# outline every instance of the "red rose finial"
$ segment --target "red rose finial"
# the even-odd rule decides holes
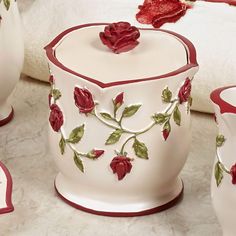
[[[125,156],[117,156],[115,157],[114,157],[110,164],[111,169],[112,169],[114,174],[116,173],[118,177],[118,180],[122,180],[126,175],[128,172],[129,174],[132,168],[131,159]]]
[[[160,28],[163,24],[175,22],[185,15],[186,12],[190,7],[191,6],[184,3],[179,0],[145,0],[143,5],[139,7],[140,11],[136,14],[136,18],[140,23],[147,24],[151,24],[156,28]]]
[[[104,154],[104,150],[98,150],[94,149],[88,153],[88,157],[92,159],[96,159],[100,157],[100,156]]]
[[[137,40],[140,36],[140,32],[139,31],[136,27],[132,26],[127,22],[120,22],[116,23],[112,23],[105,27],[104,32],[100,32],[99,36],[103,44],[107,46],[109,48],[115,53],[119,54],[120,53],[129,51],[135,48],[139,43]]]
[[[189,97],[190,97],[191,91],[191,81],[188,77],[185,81],[185,82],[181,88],[180,89],[178,95],[180,104],[184,103],[182,102],[187,102]]]
[[[232,177],[232,184],[236,184],[236,163],[231,167],[230,172],[230,173]]]
[[[113,99],[113,102],[114,104],[117,109],[123,104],[124,100],[124,93],[123,92],[119,94]]]
[[[86,114],[92,112],[95,106],[95,104],[92,95],[89,90],[85,89],[80,89],[82,88],[75,87],[74,92],[74,96],[75,104],[79,109],[81,113],[85,113]]]
[[[53,130],[56,132],[58,132],[63,124],[64,120],[63,122],[63,115],[60,109],[57,104],[52,104],[50,107],[51,110],[49,118],[49,121]]]

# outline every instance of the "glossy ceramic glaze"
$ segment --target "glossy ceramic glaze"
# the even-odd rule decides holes
[[[55,187],[60,197],[69,204],[79,209],[100,215],[117,216],[135,216],[153,213],[169,208],[175,204],[181,199],[183,192],[183,183],[178,176],[185,163],[189,150],[191,138],[190,129],[190,114],[188,110],[189,100],[180,104],[179,92],[186,83],[190,83],[198,69],[195,50],[192,44],[186,39],[179,35],[167,31],[148,29],[140,29],[140,44],[132,51],[116,55],[103,46],[98,35],[104,28],[105,24],[91,24],[72,28],[62,33],[46,47],[51,76],[52,91],[50,97],[51,108],[50,119],[59,121],[55,127],[55,122],[50,122],[54,129],[49,128],[49,142],[53,156],[60,172],[55,179]],[[80,95],[86,93],[90,100],[86,102],[94,109],[89,111],[80,107],[77,91]],[[164,113],[169,117],[169,122],[160,121]],[[77,126],[81,132],[74,132],[74,136],[80,139],[73,140],[73,132]],[[171,91],[172,96],[169,102],[166,94]],[[123,159],[114,158],[121,155]]]
[[[222,228],[224,236],[232,236],[236,235],[236,228],[235,224],[236,214],[236,186],[233,182],[233,178],[232,169],[236,162],[235,152],[236,138],[236,86],[231,86],[218,89],[212,92],[211,99],[214,105],[217,123],[219,127],[219,133],[223,141],[222,145],[218,145],[217,150],[213,171],[212,177],[211,188],[211,194],[213,205]],[[217,163],[221,163],[220,164],[218,169]]]
[[[13,115],[13,110],[12,106],[8,103],[7,99],[13,90],[19,78],[22,67],[24,55],[22,31],[21,30],[21,23],[16,0],[11,0],[9,1],[1,1],[0,6],[0,14],[1,18],[0,23],[0,126],[1,126],[7,123],[12,119]]]

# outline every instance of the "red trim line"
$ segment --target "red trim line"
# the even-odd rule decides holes
[[[12,203],[12,178],[9,171],[8,170],[5,165],[1,162],[0,161],[0,166],[3,170],[6,176],[7,181],[6,198],[6,204],[8,206],[4,208],[0,208],[0,214],[8,213],[14,211],[14,207]]]
[[[202,0],[206,2],[219,3],[225,3],[231,5],[236,6],[236,0]]]
[[[236,107],[234,106],[233,106],[222,99],[220,95],[223,91],[228,89],[231,88],[236,88],[236,86],[229,86],[225,87],[219,88],[213,91],[210,95],[210,97],[213,103],[217,104],[220,108],[220,110],[221,114],[226,113],[232,113],[236,114]]]
[[[183,198],[184,190],[184,185],[182,180],[182,189],[181,191],[174,199],[167,203],[163,205],[153,208],[138,212],[109,212],[99,211],[84,207],[73,202],[67,199],[59,193],[59,192],[56,187],[55,183],[54,181],[54,185],[56,192],[61,199],[66,203],[75,208],[85,212],[97,215],[113,217],[129,217],[142,216],[160,212],[168,209],[174,206],[180,202]]]
[[[0,127],[5,125],[11,121],[13,119],[14,115],[14,110],[12,107],[11,113],[7,116],[9,117],[4,118],[6,119],[0,120]]]
[[[65,71],[84,79],[97,85],[103,88],[125,84],[134,83],[145,81],[155,80],[165,78],[179,74],[184,72],[194,67],[198,67],[198,64],[196,58],[196,51],[193,45],[189,40],[182,36],[176,33],[169,31],[160,29],[146,28],[138,28],[141,30],[148,30],[159,31],[171,34],[172,35],[179,39],[181,43],[185,46],[188,60],[188,63],[184,66],[176,70],[166,74],[158,76],[131,80],[111,82],[109,83],[104,83],[93,78],[88,77],[72,70],[68,68],[58,61],[58,60],[55,55],[55,51],[54,47],[59,43],[62,38],[71,32],[85,27],[104,25],[109,25],[106,23],[93,23],[89,24],[81,25],[70,28],[66,30],[60,34],[50,43],[44,48],[46,50],[46,54],[49,60],[55,65]]]

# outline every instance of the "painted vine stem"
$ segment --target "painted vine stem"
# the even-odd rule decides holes
[[[167,140],[171,132],[171,120],[172,118],[177,126],[181,126],[181,113],[178,107],[183,103],[187,103],[187,111],[188,113],[192,102],[190,94],[191,92],[191,80],[187,78],[176,96],[174,97],[168,87],[164,88],[161,97],[163,103],[167,104],[166,109],[161,113],[156,113],[151,116],[152,121],[147,127],[142,130],[137,131],[129,130],[123,126],[123,120],[134,116],[138,112],[141,107],[141,104],[135,104],[129,105],[123,108],[119,117],[118,116],[118,112],[124,103],[124,92],[122,92],[112,99],[113,106],[113,110],[111,113],[98,111],[99,104],[95,102],[93,96],[87,88],[74,87],[74,97],[75,105],[79,108],[79,112],[87,116],[93,116],[104,125],[112,129],[112,131],[105,142],[105,145],[112,145],[118,143],[123,134],[127,134],[129,135],[125,141],[121,145],[119,150],[115,150],[116,155],[111,161],[110,166],[114,174],[117,174],[119,180],[123,179],[127,173],[130,173],[132,166],[131,162],[134,161],[134,158],[130,158],[125,146],[132,141],[132,147],[137,158],[149,159],[148,148],[145,143],[140,140],[140,136],[148,132],[157,125],[162,126],[162,135],[165,141]],[[50,77],[52,87],[49,97],[49,101],[53,101],[53,104],[50,104],[51,111],[49,120],[54,131],[61,133],[61,139],[59,143],[62,156],[67,145],[74,153],[74,161],[77,167],[84,173],[84,166],[81,158],[85,157],[92,159],[96,159],[105,152],[102,150],[92,150],[87,153],[84,153],[77,151],[73,144],[79,143],[84,134],[85,126],[84,124],[72,130],[68,138],[61,128],[63,124],[63,115],[56,102],[61,97],[61,93],[54,85],[54,78]]]
[[[219,150],[224,144],[226,140],[224,136],[225,135],[219,134],[216,138],[216,153],[217,161],[215,165],[214,174],[216,182],[217,187],[219,187],[223,179],[224,175],[224,173],[230,175],[231,175],[232,179],[232,184],[236,184],[236,164],[235,164],[229,169],[225,166],[220,157]]]
[[[61,134],[61,138],[59,142],[60,151],[62,156],[65,152],[66,145],[70,148],[74,155],[73,160],[74,158],[74,162],[81,172],[84,172],[84,166],[81,158],[83,157],[94,160],[101,156],[104,152],[103,150],[98,150],[94,149],[86,153],[81,152],[76,150],[76,148],[72,145],[79,143],[82,138],[84,134],[85,129],[85,125],[84,124],[73,129],[70,133],[68,138],[67,138],[65,133],[62,129],[62,127],[64,120],[59,124],[59,129],[57,130],[54,129],[54,131],[62,133]],[[56,101],[61,98],[62,94],[61,93],[55,86],[54,81],[54,79],[51,75],[50,80],[51,86],[51,90],[49,96],[49,105],[51,109],[51,113],[50,117],[52,115],[53,107],[54,106],[56,105]],[[53,128],[53,126],[52,122],[50,122],[52,126]]]

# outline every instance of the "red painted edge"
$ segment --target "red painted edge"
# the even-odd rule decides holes
[[[14,110],[12,107],[11,113],[7,116],[9,117],[3,118],[5,119],[0,120],[0,127],[5,125],[11,121],[13,119],[14,115]]]
[[[202,0],[206,2],[221,3],[225,3],[231,5],[236,6],[236,0]]]
[[[162,211],[166,210],[174,206],[180,202],[182,201],[184,193],[184,185],[182,180],[182,189],[181,191],[174,199],[167,203],[166,204],[142,211],[136,212],[111,212],[99,211],[88,208],[85,207],[77,204],[67,199],[62,195],[59,192],[56,187],[55,182],[54,183],[54,187],[59,197],[66,203],[75,208],[85,212],[97,215],[113,217],[129,217],[142,216],[151,214],[158,213]]]
[[[4,208],[0,208],[0,214],[8,213],[14,211],[14,207],[12,203],[12,178],[9,171],[8,170],[5,165],[1,162],[0,161],[0,166],[3,170],[6,176],[7,180],[6,198],[6,204],[8,206]]]
[[[196,51],[192,43],[187,39],[181,35],[178,34],[171,31],[161,29],[145,28],[139,28],[139,30],[148,30],[159,31],[171,34],[179,39],[186,49],[187,56],[188,60],[188,63],[184,66],[176,70],[166,74],[158,76],[131,80],[111,82],[109,83],[104,83],[93,78],[88,77],[72,70],[68,68],[58,61],[58,60],[55,55],[55,51],[54,48],[60,41],[64,36],[73,31],[86,27],[104,25],[109,25],[106,23],[93,23],[89,24],[86,24],[73,27],[66,30],[60,34],[50,43],[44,48],[46,50],[46,54],[49,60],[55,65],[65,71],[84,79],[97,85],[101,87],[101,88],[105,88],[124,84],[135,83],[145,81],[155,80],[165,78],[179,74],[184,72],[194,67],[198,67],[198,65],[196,57]]]
[[[212,101],[214,103],[218,105],[220,109],[221,114],[226,113],[232,113],[236,114],[236,107],[234,106],[233,106],[222,99],[220,95],[223,91],[228,89],[231,88],[236,88],[235,84],[234,86],[232,86],[222,87],[215,90],[210,94],[210,98]]]

